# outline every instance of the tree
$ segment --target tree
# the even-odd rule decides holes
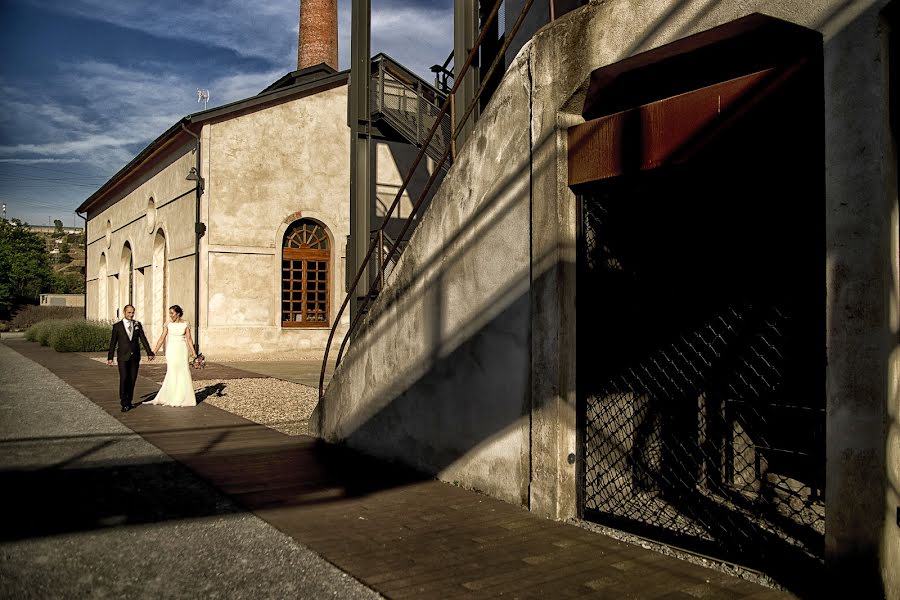
[[[55,228],[55,234],[63,234],[63,223],[61,220],[57,219],[53,221]]]
[[[74,272],[66,272],[62,273],[53,273],[52,289],[54,293],[67,294],[77,294],[85,292],[84,279],[80,273]]]
[[[52,284],[53,277],[45,244],[41,237],[31,232],[15,220],[11,222],[0,220],[0,310],[8,310],[20,302],[37,302],[40,292]]]

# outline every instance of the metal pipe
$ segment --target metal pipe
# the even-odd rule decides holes
[[[379,289],[383,291],[384,285],[384,232],[383,228],[379,228],[378,232],[379,248],[379,267],[380,285]]]
[[[83,219],[84,223],[83,234],[84,260],[85,263],[83,276],[84,284],[84,293],[85,297],[84,308],[84,317],[86,321],[88,317],[87,309],[87,272],[88,256],[87,252],[88,248],[87,239],[87,218],[76,211],[77,216]]]
[[[199,297],[200,285],[200,238],[205,230],[201,225],[201,217],[200,210],[201,196],[203,192],[203,179],[201,173],[201,141],[199,136],[195,134],[186,127],[183,121],[180,124],[182,129],[188,134],[194,138],[196,143],[196,163],[197,181],[195,187],[195,206],[196,210],[195,223],[195,287],[194,302],[195,306],[194,317],[195,324],[194,327],[194,347],[195,353],[199,354],[200,340],[199,332],[200,312],[200,301]]]

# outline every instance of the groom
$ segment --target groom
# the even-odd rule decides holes
[[[114,353],[118,347],[117,358],[120,381],[119,392],[122,413],[132,409],[133,394],[141,358],[140,347],[142,343],[151,362],[155,355],[151,349],[140,322],[134,320],[135,307],[129,304],[124,307],[124,318],[113,325],[108,355],[107,365],[112,366]]]

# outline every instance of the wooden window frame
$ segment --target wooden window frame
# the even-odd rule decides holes
[[[281,260],[281,292],[279,300],[279,311],[282,328],[330,328],[331,282],[331,244],[326,232],[324,240],[328,249],[298,248],[283,247],[296,227],[303,222],[293,223],[284,235]],[[309,263],[320,262],[325,264],[325,275],[324,279],[325,293],[323,312],[325,320],[317,321],[308,321],[308,302],[307,293],[318,293],[318,290],[311,292],[307,289],[308,282],[314,281],[307,278],[309,272]],[[300,269],[301,277],[297,280],[291,276],[296,270],[292,268],[286,270],[284,261],[298,261],[302,263]],[[285,312],[290,315],[301,314],[303,321],[284,320]],[[287,291],[289,295],[299,292],[301,297],[299,301],[289,297],[286,301],[284,295]],[[306,221],[308,223],[325,230],[322,225],[314,222]],[[319,300],[315,298],[314,303],[319,304]],[[289,303],[286,311],[285,302]],[[300,310],[294,310],[295,306]]]

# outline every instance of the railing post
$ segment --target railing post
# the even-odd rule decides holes
[[[450,101],[450,121],[451,125],[450,129],[451,133],[450,137],[451,149],[451,158],[454,162],[456,159],[456,136],[452,135],[455,128],[456,120],[455,93],[450,93],[449,97]]]
[[[379,261],[379,291],[384,290],[384,233],[383,228],[379,228],[378,233],[379,253],[378,251]]]
[[[384,78],[384,68],[383,61],[378,61],[378,80],[377,103],[377,111],[384,114],[384,97],[385,93]]]

